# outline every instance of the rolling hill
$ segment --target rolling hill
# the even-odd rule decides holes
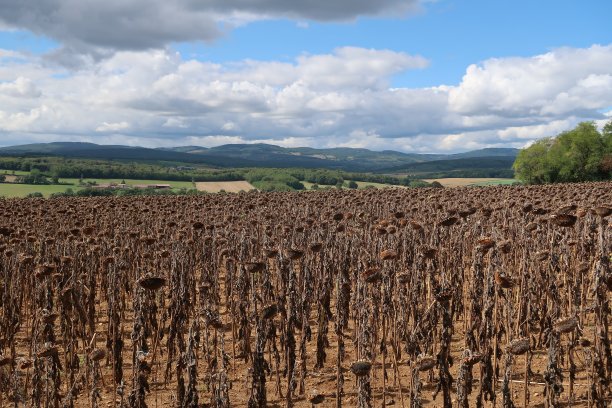
[[[485,149],[450,155],[403,153],[395,151],[372,151],[367,149],[349,148],[318,149],[306,147],[296,148],[285,148],[268,144],[232,144],[209,148],[194,146],[186,146],[170,148],[152,148],[72,142],[55,142],[53,143],[32,144],[0,148],[0,156],[54,156],[91,159],[166,163],[181,163],[216,168],[239,168],[249,167],[286,168],[290,167],[334,169],[357,172],[415,172],[420,173],[472,169],[492,169],[509,170],[519,150],[513,149]]]

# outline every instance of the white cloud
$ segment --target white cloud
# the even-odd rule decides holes
[[[0,83],[0,95],[4,95],[13,97],[34,98],[40,97],[41,93],[36,87],[30,79],[26,78],[20,76],[12,82]]]
[[[513,58],[491,59],[480,65],[469,66],[461,84],[450,92],[449,101],[451,110],[462,114],[473,115],[493,114],[501,116],[516,117],[528,115],[569,114],[579,109],[591,109],[612,104],[612,46],[603,46],[595,45],[586,49],[563,48],[530,58]]]
[[[297,1],[275,0],[210,0],[204,1],[182,0],[22,0],[0,0],[0,29],[23,29],[58,40],[64,46],[52,54],[51,58],[65,65],[78,65],[107,56],[116,50],[144,50],[163,47],[172,42],[189,41],[208,41],[216,39],[234,27],[254,20],[288,18],[298,22],[311,21],[344,21],[353,20],[360,16],[375,16],[379,15],[402,16],[420,9],[420,0],[319,0]]]
[[[130,127],[129,123],[123,121],[121,122],[115,123],[111,123],[105,122],[96,128],[96,132],[117,132],[119,131],[128,129]]]
[[[594,46],[586,49],[561,49],[529,58],[501,58],[468,67],[462,82],[456,86],[421,88],[389,88],[392,77],[407,70],[424,68],[428,62],[423,58],[389,50],[376,50],[351,47],[340,48],[328,54],[300,56],[291,62],[249,60],[220,64],[183,59],[178,53],[161,50],[119,52],[86,68],[73,72],[51,68],[32,55],[20,61],[0,59],[0,143],[5,145],[40,140],[42,134],[49,140],[87,140],[102,143],[126,143],[150,146],[197,144],[208,146],[225,143],[262,141],[290,146],[348,146],[409,151],[453,151],[490,146],[523,146],[533,138],[557,134],[583,120],[604,120],[602,112],[612,106],[612,46]]]

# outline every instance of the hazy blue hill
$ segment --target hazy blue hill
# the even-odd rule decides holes
[[[510,157],[514,158],[518,155],[519,149],[509,148],[486,148],[484,149],[476,150],[463,153],[455,154],[449,156],[452,158],[457,158],[455,159],[466,158],[491,157]]]
[[[222,160],[209,160],[192,154],[179,152],[117,145],[99,145],[90,143],[68,142],[56,142],[45,144],[32,144],[0,148],[0,155],[7,156],[13,155],[24,156],[54,156],[108,160],[125,160],[144,161],[148,162],[153,161],[169,161],[218,166],[222,164]]]
[[[373,151],[366,149],[341,147],[337,148],[319,149],[306,147],[288,148],[267,144],[231,144],[208,148],[196,146],[186,146],[156,149],[115,145],[99,145],[91,143],[65,142],[53,142],[15,146],[0,148],[0,156],[41,156],[46,155],[89,159],[138,161],[143,162],[165,162],[193,164],[222,168],[255,167],[272,167],[283,168],[292,167],[336,169],[348,171],[369,172],[413,172],[418,173],[463,170],[493,169],[510,171],[518,150],[514,149],[486,149],[450,155],[405,153],[393,151]]]
[[[181,147],[161,148],[157,148],[157,150],[167,151],[171,151],[183,153],[199,153],[209,149],[206,149],[208,148],[197,146],[179,146]]]
[[[92,143],[74,142],[55,142],[51,143],[40,143],[6,147],[0,148],[0,152],[7,153],[36,153],[43,154],[64,153],[68,152],[95,149],[101,146]],[[111,145],[106,147],[112,147]]]
[[[501,156],[477,156],[478,157],[440,160],[418,163],[395,167],[386,170],[390,173],[404,173],[424,178],[455,177],[488,177],[513,178],[512,166],[516,158],[511,156],[505,157]]]
[[[165,150],[184,152],[207,157],[221,156],[261,162],[263,166],[285,167],[290,166],[335,168],[347,170],[374,171],[389,167],[444,158],[445,155],[408,154],[389,150],[380,152],[356,148],[337,148],[319,149],[307,147],[285,148],[268,144],[232,144],[209,148],[202,148],[191,146],[174,148]]]

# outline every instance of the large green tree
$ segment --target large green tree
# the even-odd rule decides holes
[[[601,133],[593,122],[584,122],[577,125],[574,129],[562,133],[553,138],[541,139],[527,148],[520,151],[513,166],[517,177],[526,183],[535,184],[554,182],[573,182],[603,180],[612,178],[612,121],[605,125]]]

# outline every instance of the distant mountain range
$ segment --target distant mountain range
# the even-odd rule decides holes
[[[153,149],[149,148],[74,142],[47,143],[20,145],[0,148],[0,156],[54,156],[91,159],[177,163],[218,168],[255,167],[282,167],[322,168],[364,172],[423,172],[450,171],[460,169],[510,169],[518,153],[518,149],[504,148],[490,148],[455,154],[426,154],[404,153],[389,150],[385,151],[374,151],[356,148],[341,148],[319,149],[306,147],[296,148],[285,148],[268,144],[231,144],[210,148],[191,146]]]

